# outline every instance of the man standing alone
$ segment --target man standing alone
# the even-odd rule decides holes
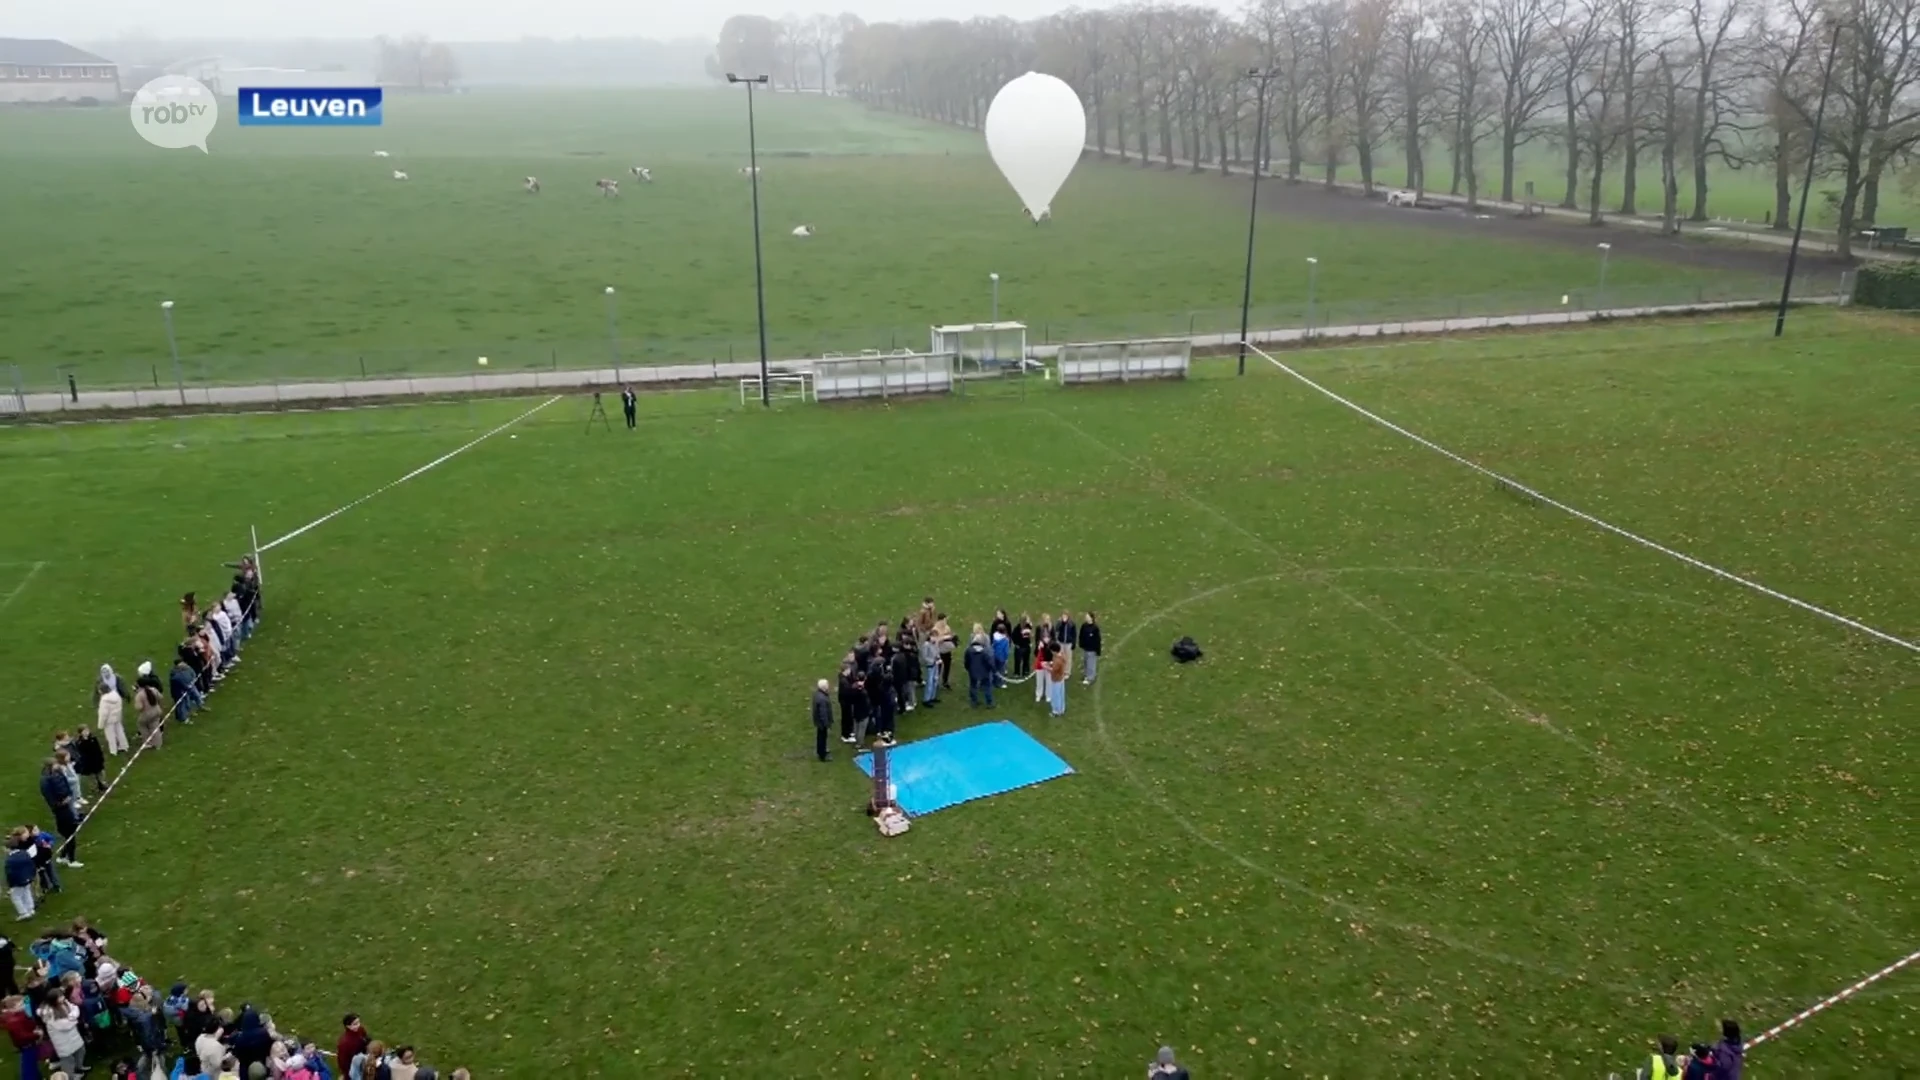
[[[626,425],[629,430],[634,430],[637,425],[636,415],[637,411],[637,396],[630,385],[623,385],[621,393],[622,408]]]
[[[978,707],[983,694],[987,708],[994,707],[993,689],[994,671],[992,657],[983,634],[975,633],[964,655],[964,663],[969,681],[969,707]]]
[[[833,704],[828,680],[821,679],[817,682],[812,701],[812,716],[816,737],[816,754],[819,761],[824,762],[831,760],[827,747],[828,732],[833,720]]]

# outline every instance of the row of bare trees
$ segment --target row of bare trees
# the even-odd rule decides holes
[[[1767,169],[1775,181],[1773,225],[1788,228],[1829,55],[1833,60],[1819,164],[1842,246],[1878,219],[1883,189],[1920,151],[1920,0],[1258,0],[1238,17],[1207,7],[1155,2],[1103,10],[1071,10],[1029,23],[1000,19],[867,24],[851,16],[730,19],[715,62],[771,72],[777,82],[849,93],[879,108],[977,126],[998,86],[1029,69],[1057,74],[1083,95],[1096,153],[1199,170],[1252,160],[1262,85],[1267,120],[1266,165],[1295,183],[1310,175],[1331,186],[1349,164],[1370,192],[1387,157],[1398,158],[1411,189],[1445,188],[1477,205],[1489,195],[1513,203],[1524,151],[1537,143],[1564,160],[1564,190],[1538,196],[1590,214],[1659,212],[1667,229],[1710,218],[1713,179],[1725,167]],[[1604,179],[1618,178],[1618,202],[1602,206]],[[1481,190],[1483,171],[1498,191]],[[1691,204],[1679,205],[1684,178]]]

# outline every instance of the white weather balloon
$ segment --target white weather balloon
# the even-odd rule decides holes
[[[1036,222],[1049,214],[1051,201],[1079,161],[1086,142],[1086,116],[1080,97],[1067,83],[1053,76],[1030,72],[1007,83],[994,97],[985,119],[984,132],[991,156]]]

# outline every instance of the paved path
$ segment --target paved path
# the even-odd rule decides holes
[[[723,363],[486,374],[207,387],[82,392],[76,401],[65,393],[38,393],[0,396],[0,416],[21,414],[93,414],[132,410],[174,410],[199,411],[346,404],[373,399],[602,390],[612,392],[623,380],[641,388],[734,381],[759,375],[756,362]],[[1461,317],[1252,332],[1248,339],[1259,345],[1291,345],[1310,339],[1431,335],[1502,328],[1570,325],[1602,319],[1640,318],[1770,308],[1770,301],[1756,300],[1483,317]],[[1197,335],[1190,339],[1196,349],[1218,349],[1236,344],[1237,333]],[[812,359],[792,359],[770,364],[775,373],[811,370]],[[1029,357],[1042,361],[1056,358],[1062,345],[1029,346]]]

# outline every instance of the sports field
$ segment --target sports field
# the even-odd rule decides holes
[[[745,101],[717,90],[395,96],[381,129],[240,130],[229,118],[210,140],[211,153],[158,150],[138,141],[122,110],[0,111],[0,233],[22,257],[1,264],[0,390],[64,387],[70,372],[81,390],[173,383],[161,301],[171,298],[185,381],[207,383],[471,370],[483,354],[496,370],[604,365],[610,357],[607,285],[618,289],[613,331],[623,363],[699,362],[757,355]],[[768,331],[775,358],[926,344],[929,324],[986,320],[992,311],[988,274],[1001,274],[1000,315],[1030,322],[1036,342],[1237,330],[1247,224],[1244,182],[1087,162],[1067,184],[1053,222],[1033,227],[986,154],[981,137],[814,96],[760,95],[758,101]],[[1319,258],[1314,297],[1322,323],[1541,309],[1568,295],[1587,305],[1601,299],[1595,237],[1581,232],[1573,243],[1531,243],[1488,222],[1409,231],[1405,217],[1303,202],[1276,184],[1260,229],[1254,325],[1297,324],[1308,302],[1307,257]],[[1778,253],[1717,264],[1639,257],[1617,236],[1605,296],[1620,304],[1755,294],[1756,282],[1777,279]],[[622,178],[620,198],[600,198],[594,181]],[[634,164],[653,170],[652,185],[627,175]],[[522,190],[527,175],[542,181],[537,197]]]
[[[1244,380],[1211,361],[1188,384],[1016,391],[913,405],[738,410],[723,393],[646,397],[641,431],[583,434],[584,403],[569,398],[268,553],[266,625],[209,719],[149,756],[90,828],[85,868],[51,913],[91,915],[142,972],[268,1003],[283,1027],[324,1032],[345,1008],[485,1075],[1125,1075],[1168,1041],[1204,1076],[1602,1074],[1628,1065],[1652,1031],[1702,1036],[1727,1013],[1756,1031],[1914,948],[1913,846],[1920,705],[1914,655],[1663,557],[1501,489],[1256,363]],[[1626,528],[1911,641],[1920,631],[1916,560],[1920,339],[1904,321],[1808,311],[1776,342],[1757,318],[1289,352],[1305,375],[1441,443]],[[17,677],[0,738],[22,747],[84,720],[92,669],[166,652],[179,590],[209,584],[257,523],[264,538],[290,532],[540,404],[536,399],[374,411],[0,429],[12,513],[0,530],[5,667]],[[993,610],[1098,609],[1108,658],[1098,690],[1073,685],[1060,722],[1016,691],[990,714],[951,704],[902,722],[907,741],[990,718],[1014,718],[1073,765],[1077,775],[923,818],[900,840],[875,837],[853,765],[812,761],[806,695],[863,627],[902,615],[927,592],[964,624]],[[1920,1057],[1920,1003],[1909,971],[1753,1053],[1751,1076],[1887,1075]],[[23,753],[4,792],[10,821],[36,808]],[[1193,668],[1165,656],[1182,633],[1208,650]]]

